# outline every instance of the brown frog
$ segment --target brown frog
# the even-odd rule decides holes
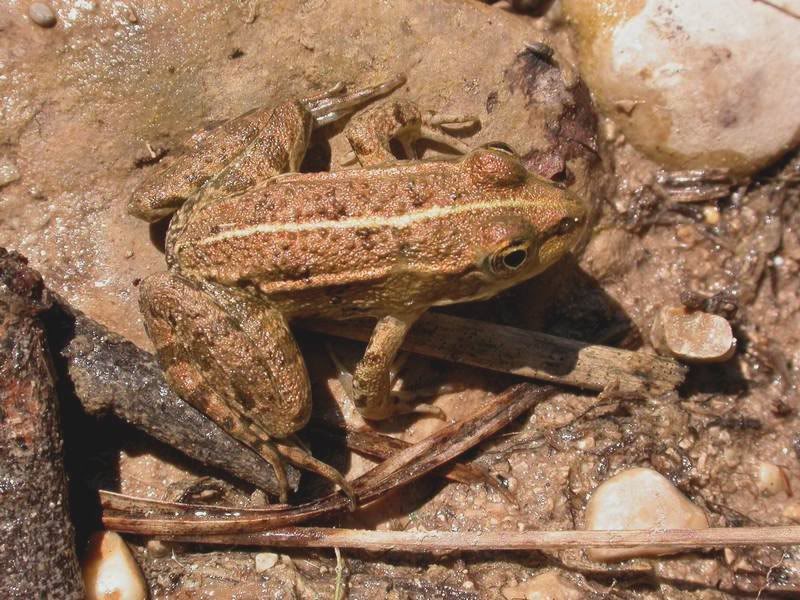
[[[136,189],[129,206],[130,213],[152,222],[174,212],[165,245],[169,272],[146,278],[141,287],[140,305],[148,332],[170,384],[178,394],[269,461],[286,490],[282,459],[330,478],[351,494],[349,486],[337,471],[311,457],[292,437],[310,418],[310,385],[304,362],[288,324],[292,319],[309,317],[339,320],[372,316],[378,321],[364,355],[354,371],[352,383],[354,403],[366,419],[382,419],[423,408],[390,392],[390,369],[406,334],[417,318],[432,306],[485,299],[542,271],[571,250],[587,214],[581,204],[563,189],[528,172],[511,149],[503,144],[488,144],[456,157],[416,160],[413,143],[422,137],[460,146],[436,126],[447,119],[424,118],[411,101],[387,101],[355,116],[345,131],[361,168],[307,174],[297,172],[313,129],[351,112],[353,108],[404,83],[399,78],[347,95],[338,87],[322,94],[249,113],[195,137],[188,152]],[[397,140],[412,159],[399,160],[389,151],[389,140]]]

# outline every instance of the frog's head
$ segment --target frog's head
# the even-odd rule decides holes
[[[487,297],[536,275],[555,263],[572,249],[580,237],[587,218],[585,206],[566,190],[527,171],[518,158],[507,146],[494,144],[476,151],[468,160],[473,160],[473,179],[481,178],[483,182],[495,187],[494,198],[484,216],[483,223],[475,240],[476,264],[483,276],[484,284],[483,296]]]

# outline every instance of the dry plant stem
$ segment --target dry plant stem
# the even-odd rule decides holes
[[[172,541],[230,545],[283,547],[350,548],[365,550],[385,550],[425,553],[452,551],[511,551],[556,550],[608,547],[625,548],[646,545],[662,549],[694,549],[710,547],[762,546],[769,545],[780,546],[800,544],[800,526],[774,526],[768,527],[644,530],[590,531],[579,530],[514,532],[466,532],[432,531],[421,532],[360,530],[317,527],[295,527],[247,534],[202,536],[192,535],[170,536],[163,538]]]
[[[349,502],[342,494],[335,494],[298,506],[251,509],[170,503],[130,497],[109,492],[101,492],[101,500],[104,508],[103,521],[106,527],[115,530],[148,535],[183,535],[220,534],[261,531],[293,524],[347,509]],[[512,387],[506,392],[488,401],[486,405],[469,419],[448,425],[422,441],[400,451],[351,483],[361,505],[376,500],[392,489],[409,483],[439,467],[493,434],[539,402],[553,393],[553,388],[524,384]]]
[[[601,391],[609,387],[616,387],[621,392],[638,392],[648,394],[659,394],[673,390],[684,381],[686,368],[673,360],[644,352],[635,352],[581,342],[512,327],[436,313],[427,313],[420,318],[408,334],[401,349],[427,356],[535,379],[560,383],[590,390]],[[372,325],[363,321],[337,322],[308,321],[301,325],[308,330],[363,341],[368,340]]]
[[[399,451],[408,448],[411,444],[399,439],[372,431],[357,431],[349,429],[340,429],[331,425],[318,422],[310,425],[311,430],[317,435],[326,437],[330,439],[343,441],[347,448],[363,455],[384,460]],[[482,483],[487,485],[499,493],[508,501],[516,506],[517,502],[511,493],[484,469],[476,465],[468,463],[454,462],[439,469],[439,474],[451,481],[468,484]]]

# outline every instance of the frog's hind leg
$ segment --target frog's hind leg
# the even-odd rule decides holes
[[[170,386],[183,399],[209,417],[234,437],[257,451],[275,470],[281,500],[285,501],[288,489],[283,463],[284,459],[327,476],[349,493],[353,492],[338,472],[312,458],[298,458],[297,452],[285,452],[281,441],[305,425],[310,415],[310,384],[301,354],[281,314],[277,311],[211,286],[202,288],[179,275],[165,273],[152,276],[142,283],[140,301],[146,327]]]
[[[479,120],[472,116],[460,116],[429,113],[423,114],[414,102],[407,100],[391,100],[375,106],[353,117],[346,129],[345,134],[354,152],[350,157],[346,157],[345,163],[356,159],[363,166],[372,166],[397,160],[391,150],[390,142],[395,139],[403,148],[407,159],[417,159],[417,153],[414,146],[417,141],[427,139],[444,145],[460,153],[466,153],[470,148],[459,139],[449,134],[442,127],[446,125],[474,125]]]
[[[341,83],[316,96],[283,102],[275,107],[261,107],[230,120],[212,129],[195,134],[185,146],[184,152],[165,167],[148,177],[134,192],[128,204],[128,213],[153,223],[175,212],[188,203],[193,206],[215,197],[215,192],[234,193],[245,189],[273,176],[298,169],[306,150],[312,129],[328,124],[352,112],[361,105],[390,92],[405,82],[405,76],[396,76],[384,82],[348,93]]]

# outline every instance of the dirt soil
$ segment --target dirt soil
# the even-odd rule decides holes
[[[339,80],[354,88],[405,72],[409,83],[397,92],[436,112],[478,115],[482,126],[460,134],[470,146],[502,139],[523,155],[529,168],[568,185],[596,210],[596,227],[576,259],[490,302],[456,308],[454,312],[589,341],[645,350],[656,310],[698,294],[732,319],[738,341],[736,356],[723,365],[694,367],[681,392],[643,400],[613,399],[594,409],[595,396],[565,390],[469,456],[498,475],[520,502],[517,509],[489,488],[426,479],[398,497],[339,521],[342,525],[406,530],[503,531],[582,528],[585,501],[601,481],[630,466],[658,469],[708,514],[712,526],[773,525],[800,522],[800,503],[791,491],[800,489],[797,379],[800,362],[800,159],[793,155],[715,202],[677,203],[651,185],[657,168],[632,150],[591,108],[588,92],[577,77],[569,33],[554,11],[538,18],[467,0],[295,1],[66,0],[53,3],[57,24],[49,29],[30,22],[27,1],[0,0],[0,90],[3,99],[0,131],[0,243],[25,254],[53,289],[107,327],[150,349],[137,308],[137,282],[165,268],[162,250],[164,223],[150,227],[124,213],[132,189],[163,162],[171,159],[191,132],[259,106],[329,88]],[[579,552],[426,557],[345,552],[345,582],[351,598],[526,598],[546,584],[560,597],[712,598],[800,591],[800,548],[718,550],[608,565],[590,562]],[[256,569],[256,551],[162,545],[131,539],[155,598],[333,598],[337,566],[332,552],[281,552],[274,567]],[[120,490],[168,500],[203,471],[126,429],[126,438],[111,446]],[[411,376],[465,388],[436,400],[450,418],[457,418],[515,379],[411,358]],[[335,380],[319,338],[304,337],[320,409],[334,408],[359,425]],[[348,150],[339,125],[320,132],[304,169],[337,168]],[[780,466],[790,490],[767,495],[756,485],[761,462]],[[381,428],[412,441],[428,434],[436,420],[399,420]],[[311,441],[316,454],[355,474],[369,465],[363,459],[334,456]],[[227,500],[257,506],[264,495],[227,486]],[[555,49],[550,57],[537,42]]]

